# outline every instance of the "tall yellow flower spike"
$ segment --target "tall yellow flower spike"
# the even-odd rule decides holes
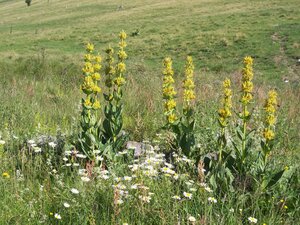
[[[102,59],[100,55],[94,56],[93,52],[94,50],[94,45],[90,43],[89,42],[86,46],[86,54],[84,55],[84,59],[85,63],[82,69],[82,71],[84,76],[84,80],[81,86],[81,90],[86,94],[86,98],[82,103],[84,107],[95,109],[95,110],[100,108],[100,103],[97,99],[97,95],[101,92],[101,88],[98,86],[98,82],[101,78],[100,71],[102,67],[101,64]]]
[[[249,103],[253,98],[252,93],[253,89],[253,85],[252,81],[253,77],[253,69],[252,67],[253,63],[253,59],[249,56],[248,56],[244,58],[244,67],[242,71],[242,76],[243,74],[242,81],[242,90],[243,92],[242,96],[241,101],[244,106],[248,105]]]
[[[112,90],[110,90],[112,86],[113,82],[113,77],[116,71],[115,70],[114,65],[113,67],[114,59],[113,55],[114,53],[114,49],[112,47],[108,47],[106,50],[106,55],[107,53],[106,60],[107,64],[105,70],[106,78],[105,83],[106,85],[109,89],[109,96],[111,91]]]
[[[232,96],[231,83],[229,79],[227,77],[223,83],[224,92],[223,90],[223,96],[222,103],[223,101],[223,106],[220,110],[219,108],[219,121],[222,127],[226,127],[228,123],[228,118],[231,117],[232,113],[231,114],[232,104]]]
[[[118,58],[118,62],[116,66],[116,70],[117,76],[118,77],[114,78],[114,83],[117,87],[117,91],[119,94],[120,90],[120,87],[125,84],[125,78],[123,77],[125,72],[126,72],[126,67],[125,60],[127,57],[127,55],[124,49],[127,45],[126,42],[127,34],[123,31],[121,31],[119,35],[120,40],[119,45]]]
[[[183,95],[184,105],[184,109],[190,108],[191,106],[191,102],[196,98],[194,90],[195,86],[193,78],[194,76],[194,69],[193,60],[191,56],[188,56],[186,60],[185,71],[185,78],[183,82],[184,93]]]
[[[264,108],[266,114],[265,121],[265,127],[263,133],[263,137],[266,141],[267,142],[271,141],[275,136],[274,130],[274,126],[276,122],[276,117],[275,115],[277,103],[277,95],[276,91],[272,90],[270,91],[269,91],[267,100],[266,100]]]
[[[173,124],[177,119],[176,112],[175,114],[176,106],[176,102],[174,99],[175,95],[177,94],[173,85],[174,84],[174,80],[173,78],[174,72],[172,68],[172,62],[171,58],[165,58],[163,62],[164,67],[162,72],[164,77],[163,78],[163,99],[165,100],[164,105],[165,106],[164,113],[166,117],[168,124]]]

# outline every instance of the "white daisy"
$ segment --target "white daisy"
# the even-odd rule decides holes
[[[71,192],[74,194],[79,194],[79,191],[77,189],[73,188],[72,187]]]
[[[57,213],[55,213],[54,217],[59,220],[61,220],[61,216]]]
[[[249,222],[251,223],[255,223],[256,224],[257,223],[257,219],[253,217],[248,217]]]
[[[71,206],[66,202],[64,203],[63,204],[65,208],[69,208]]]
[[[86,177],[81,177],[81,180],[84,182],[89,182],[90,180],[90,178]]]
[[[49,142],[48,145],[53,148],[54,148],[58,145],[57,144],[53,142]]]
[[[196,222],[196,218],[192,216],[189,216],[188,220],[191,222]]]
[[[191,199],[192,197],[192,193],[184,192],[183,191],[183,195],[187,198]]]
[[[209,197],[208,200],[209,202],[213,203],[217,203],[217,200],[213,197]]]
[[[180,196],[176,195],[171,198],[178,200],[181,200]]]

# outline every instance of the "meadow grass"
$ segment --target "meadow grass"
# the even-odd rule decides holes
[[[6,140],[5,146],[0,145],[0,173],[9,172],[10,179],[0,178],[1,202],[0,224],[123,224],[186,224],[190,215],[197,218],[196,224],[247,224],[250,216],[258,218],[260,224],[297,224],[299,213],[298,175],[287,175],[273,198],[265,200],[260,192],[249,193],[243,192],[231,193],[224,198],[218,198],[215,205],[206,200],[212,195],[201,187],[193,167],[181,167],[175,163],[177,174],[190,174],[174,181],[163,173],[154,179],[130,171],[126,165],[136,163],[132,157],[120,156],[108,179],[104,179],[100,172],[88,183],[81,181],[76,166],[62,167],[64,154],[60,153],[58,161],[53,162],[52,148],[47,145],[43,151],[48,153],[44,156],[29,153],[28,139],[36,139],[42,135],[49,135],[63,139],[65,145],[54,150],[70,150],[72,141],[79,131],[80,101],[82,94],[80,90],[83,47],[88,41],[93,43],[104,57],[104,50],[110,44],[116,48],[119,31],[125,30],[128,35],[126,84],[124,88],[124,130],[129,133],[131,140],[141,141],[146,139],[152,142],[164,122],[162,92],[162,61],[165,56],[172,56],[177,90],[182,95],[181,82],[184,78],[184,61],[187,55],[192,56],[195,64],[195,78],[197,102],[195,115],[196,121],[195,135],[199,153],[204,154],[215,151],[218,131],[217,112],[220,102],[222,81],[227,77],[231,78],[233,89],[233,104],[237,107],[240,94],[242,59],[247,55],[254,57],[254,94],[258,117],[262,116],[261,107],[269,89],[276,88],[279,98],[278,120],[276,129],[277,141],[271,160],[272,165],[282,168],[287,165],[297,174],[299,162],[300,97],[299,56],[300,5],[297,0],[243,1],[233,0],[223,1],[219,0],[161,1],[156,0],[136,1],[120,1],[97,0],[75,1],[68,0],[32,1],[30,8],[22,1],[10,1],[0,0],[0,78],[1,114],[0,129],[0,140]],[[131,196],[119,206],[115,204],[116,192],[111,186],[118,184],[116,178],[137,175],[135,183],[142,183],[154,193],[149,205],[137,197],[148,193],[142,189],[134,192],[124,180]],[[190,187],[185,184],[190,180],[194,180],[196,191],[192,200],[185,199],[178,203],[170,197],[183,194],[183,190],[188,191]],[[81,192],[78,196],[71,193],[70,188],[76,188]],[[54,219],[55,212],[62,216],[62,220]],[[63,202],[68,202],[72,207],[64,208]],[[85,168],[84,163],[79,160],[80,168]],[[139,29],[139,35],[132,34]],[[46,165],[47,157],[51,162]],[[289,189],[285,184],[292,184]]]

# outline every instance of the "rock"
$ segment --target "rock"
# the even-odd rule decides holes
[[[133,149],[134,151],[134,157],[137,157],[135,158],[142,156],[144,153],[145,155],[146,150],[154,150],[153,146],[149,144],[146,144],[142,142],[128,141],[126,144],[126,149]]]

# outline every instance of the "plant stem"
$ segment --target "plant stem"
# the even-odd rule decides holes
[[[245,162],[246,154],[246,144],[247,126],[246,117],[247,107],[245,104],[243,107],[243,131],[242,148],[242,154],[241,163],[242,164],[246,163]],[[241,167],[241,169],[244,168],[241,164]]]

